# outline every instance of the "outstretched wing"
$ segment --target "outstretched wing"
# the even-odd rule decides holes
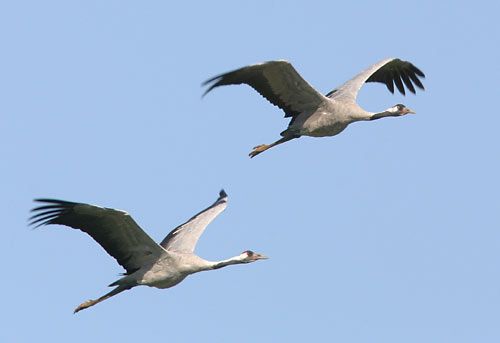
[[[43,225],[58,224],[78,229],[88,234],[98,243],[125,268],[129,275],[140,268],[156,261],[166,251],[149,237],[126,212],[92,205],[51,199],[37,199],[34,201],[47,204],[33,209],[34,214],[30,219],[31,226],[37,223],[36,227]]]
[[[327,94],[326,96],[333,99],[337,99],[341,98],[345,101],[355,102],[358,93],[360,89],[365,82],[377,82],[384,83],[392,94],[394,91],[394,82],[401,94],[405,95],[405,91],[404,84],[413,93],[417,92],[413,84],[420,88],[425,89],[419,78],[420,77],[424,78],[425,76],[423,72],[409,62],[394,58],[390,58],[381,61],[371,66],[343,84]]]
[[[168,251],[172,251],[193,252],[198,241],[201,235],[209,223],[217,216],[227,208],[227,195],[224,190],[221,190],[218,198],[214,204],[194,216],[185,223],[179,226],[170,232],[160,244],[164,248]]]
[[[244,83],[249,85],[258,92],[270,102],[282,109],[285,113],[285,117],[293,117],[304,111],[315,109],[326,100],[324,96],[311,86],[308,82],[304,80],[291,64],[290,62],[283,60],[278,60],[250,65],[212,78],[203,83],[204,86],[212,83],[203,95],[205,95],[214,88],[223,85],[240,84]]]

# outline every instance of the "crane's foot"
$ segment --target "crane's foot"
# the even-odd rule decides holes
[[[90,300],[79,305],[74,311],[74,313],[76,313],[82,310],[92,306],[101,301],[98,299],[96,300]]]
[[[253,151],[249,153],[250,158],[252,158],[264,151],[270,148],[273,145],[267,145],[263,144],[261,145],[255,146]]]

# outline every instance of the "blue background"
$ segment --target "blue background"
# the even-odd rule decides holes
[[[5,342],[134,342],[142,341],[201,342],[500,342],[499,125],[499,3],[492,1],[365,1],[264,1],[245,2],[87,1],[5,1],[0,6],[0,96],[1,216],[2,220],[0,341]],[[81,302],[103,295],[123,269],[84,233],[57,225],[30,230],[26,220],[37,196],[91,203],[126,210],[158,242],[173,228],[213,202],[222,187],[229,193],[228,209],[207,228],[195,252],[209,260],[225,259],[248,249],[271,256],[269,260],[192,275],[177,287],[164,291],[141,286],[73,316],[72,311]],[[201,82],[213,76],[251,63],[286,58],[317,90],[326,93],[375,62],[390,56],[410,61],[426,73],[425,92],[405,96],[390,94],[382,84],[366,84],[357,98],[362,107],[376,113],[401,102],[418,114],[352,125],[336,138],[300,138],[248,159],[252,146],[275,141],[288,124],[280,111],[247,86],[220,87],[201,100]]]

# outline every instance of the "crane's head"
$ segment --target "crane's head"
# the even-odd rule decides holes
[[[405,107],[406,106],[402,104],[398,104],[394,106],[387,110],[387,112],[390,112],[392,116],[402,116],[408,113],[415,113],[415,112]]]
[[[398,104],[382,112],[376,113],[373,114],[370,118],[370,120],[374,120],[386,117],[390,117],[391,116],[395,117],[402,116],[408,113],[415,113],[414,111],[410,110],[403,105],[402,104]]]
[[[252,251],[248,250],[243,252],[239,255],[239,257],[241,262],[244,263],[248,263],[256,261],[260,259],[268,259],[268,257],[267,255],[257,254]]]

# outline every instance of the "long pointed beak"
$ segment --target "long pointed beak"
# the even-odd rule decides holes
[[[407,113],[411,113],[414,114],[417,113],[411,110],[407,109]]]
[[[266,255],[260,254],[254,254],[252,259],[255,260],[263,259],[267,259],[270,258]]]

